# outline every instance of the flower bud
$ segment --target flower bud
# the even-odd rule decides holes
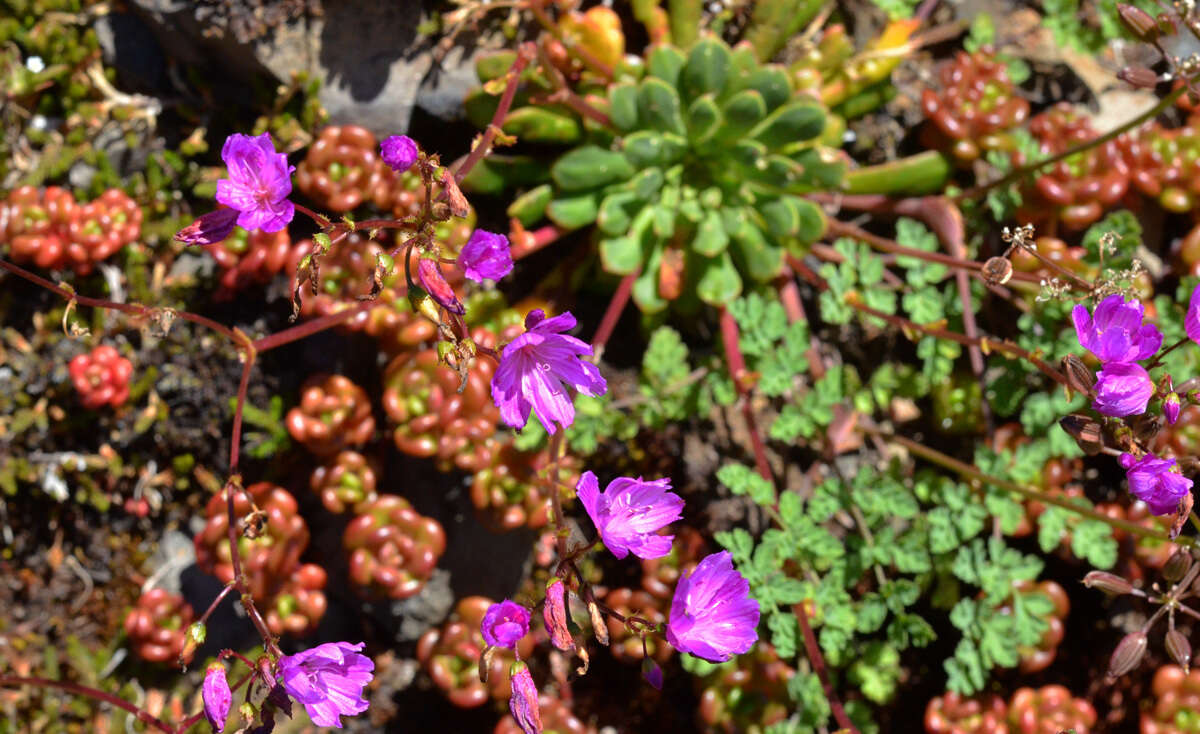
[[[437,303],[431,296],[418,286],[409,288],[407,296],[410,303],[414,311],[421,314],[426,318],[436,324],[441,322],[441,314]]]
[[[1144,66],[1132,65],[1120,69],[1117,73],[1118,78],[1133,87],[1141,89],[1153,89],[1159,84],[1159,76],[1152,70]]]
[[[485,684],[488,682],[490,666],[495,653],[496,648],[491,645],[486,645],[480,656],[478,663],[478,677],[481,683]]]
[[[418,261],[418,278],[422,288],[439,304],[448,311],[460,315],[465,314],[465,308],[459,300],[452,287],[448,284],[443,275],[438,261],[430,257],[421,257]]]
[[[239,214],[239,210],[228,208],[221,208],[203,215],[195,220],[189,225],[176,233],[175,240],[190,246],[204,246],[219,243],[228,237],[232,232]]]
[[[1145,631],[1138,631],[1126,635],[1117,646],[1110,659],[1107,674],[1109,678],[1119,677],[1131,671],[1139,665],[1147,649],[1148,639]]]
[[[1084,585],[1090,588],[1097,588],[1109,594],[1118,595],[1129,594],[1135,589],[1129,581],[1112,573],[1100,571],[1092,571],[1087,574],[1083,581]]]
[[[1180,549],[1174,552],[1163,567],[1162,572],[1163,578],[1172,583],[1177,582],[1184,577],[1191,566],[1193,561],[1192,555],[1188,550]]]
[[[649,656],[644,656],[642,662],[642,674],[646,681],[657,690],[662,690],[663,682],[663,674],[662,670],[656,662]]]
[[[1191,644],[1185,635],[1177,629],[1172,629],[1168,631],[1165,640],[1165,646],[1168,653],[1173,660],[1181,666],[1186,674],[1189,670],[1192,651]]]
[[[544,622],[553,644],[560,650],[567,651],[574,649],[575,644],[568,627],[568,604],[565,586],[561,579],[554,578],[547,587],[543,611]]]
[[[1156,40],[1160,34],[1158,26],[1154,18],[1143,10],[1133,5],[1125,3],[1118,3],[1117,8],[1119,16],[1123,24],[1135,38],[1143,42],[1150,43]]]
[[[593,633],[599,643],[605,646],[609,645],[609,636],[607,624],[597,604],[594,600],[589,600],[587,606],[593,629]]]
[[[189,663],[194,655],[196,649],[205,642],[206,636],[206,626],[201,622],[195,622],[188,627],[185,634],[185,643],[180,654],[179,659],[181,667]]]
[[[208,666],[202,686],[202,695],[205,716],[212,727],[218,733],[223,731],[230,710],[232,699],[232,693],[227,681],[224,665],[215,661]]]
[[[512,695],[509,703],[512,716],[525,734],[540,734],[544,728],[540,716],[538,693],[527,666],[522,661],[516,661],[510,668]]]
[[[1174,425],[1178,420],[1181,409],[1181,403],[1179,395],[1173,391],[1166,395],[1163,402],[1163,413],[1169,425]]]

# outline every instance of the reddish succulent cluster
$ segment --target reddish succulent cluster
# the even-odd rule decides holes
[[[764,729],[787,718],[790,712],[787,684],[796,671],[780,658],[772,646],[761,641],[748,653],[735,658],[733,667],[720,669],[705,679],[698,712],[701,722],[711,730],[727,734]]]
[[[374,434],[375,424],[370,401],[364,390],[343,375],[312,376],[303,386],[299,405],[289,411],[286,417],[287,428],[292,437],[318,456],[329,456],[349,446],[360,446],[368,442]]]
[[[293,245],[286,228],[272,234],[261,230],[248,231],[236,227],[232,234],[223,241],[205,249],[223,270],[219,282],[226,295],[234,291],[255,285],[268,283],[277,273],[294,271],[300,259],[307,253],[311,246],[306,247],[304,241]]]
[[[993,694],[984,694],[965,698],[954,692],[948,692],[942,696],[931,699],[926,708],[924,723],[926,734],[1009,734],[1006,720],[1007,706],[1003,699]]]
[[[1140,723],[1140,734],[1190,734],[1200,730],[1200,670],[1194,669],[1187,673],[1178,665],[1165,665],[1157,670],[1153,679],[1152,690],[1155,699],[1151,707],[1143,710]]]
[[[1130,134],[1120,136],[1116,141],[1132,171],[1132,182],[1141,193],[1156,200],[1168,211],[1185,214],[1194,208],[1200,185],[1196,183],[1200,174],[1197,156],[1200,152],[1200,119],[1194,116],[1181,128],[1167,129],[1157,123],[1151,123]]]
[[[498,445],[496,441],[488,441],[487,453],[490,457],[490,463],[478,470],[472,478],[471,489],[472,502],[489,526],[509,530],[524,526],[539,530],[549,522],[551,505],[550,478],[544,475],[552,463],[548,450],[532,452],[518,450],[510,440]],[[559,478],[560,492],[577,484],[581,465],[578,458],[565,455],[559,465]]]
[[[1130,181],[1130,167],[1116,142],[1108,141],[1047,167],[1036,177],[1033,189],[1027,192],[1018,215],[1018,220],[1037,223],[1055,219],[1071,230],[1080,230],[1091,224],[1126,194]],[[1069,103],[1061,103],[1031,119],[1029,129],[1043,155],[1051,156],[1100,137],[1088,119],[1080,114]],[[1025,164],[1024,156],[1017,153],[1014,163],[1019,166]]]
[[[492,454],[497,444],[487,441],[494,435],[500,415],[492,399],[490,383],[495,370],[495,361],[488,359],[474,359],[468,370],[465,388],[459,391],[461,380],[458,372],[442,364],[436,347],[411,354],[400,354],[387,366],[384,379],[383,405],[388,415],[396,425],[393,435],[397,448],[412,456],[435,457],[444,470],[452,464],[463,470],[476,471],[492,463]],[[478,327],[471,336],[480,345],[494,348],[496,340],[490,332]]]
[[[586,724],[574,714],[569,703],[558,697],[546,692],[540,692],[538,698],[540,716],[544,731],[559,734],[596,734],[596,727]],[[511,715],[505,715],[498,723],[492,734],[522,734],[523,730]]]
[[[293,496],[284,489],[266,482],[261,482],[236,492],[234,499],[234,513],[239,522],[238,546],[243,572],[252,597],[266,609],[268,624],[276,635],[286,632],[300,633],[315,626],[325,611],[326,603],[322,590],[326,573],[318,566],[300,563],[299,559],[309,543],[310,533]],[[203,530],[195,538],[196,558],[199,568],[227,584],[233,579],[233,570],[229,543],[227,507],[224,493],[216,493],[206,507],[207,521]]]
[[[608,616],[607,621],[610,640],[609,649],[617,660],[629,663],[641,661],[647,654],[661,665],[669,658],[674,650],[653,634],[646,635],[644,650],[641,638],[614,617]],[[667,618],[665,611],[667,604],[662,600],[640,589],[617,588],[610,591],[604,598],[604,604],[624,617],[637,617],[647,621],[652,625],[665,625]]]
[[[1034,243],[1039,255],[1069,271],[1086,277],[1090,275],[1089,266],[1085,263],[1086,249],[1078,246],[1070,246],[1059,238],[1048,236],[1036,237]],[[1023,248],[1016,248],[1011,255],[1011,260],[1014,270],[1021,272],[1035,273],[1046,278],[1058,276],[1048,266],[1037,257]]]
[[[1020,593],[1027,593],[1035,590],[1047,596],[1053,604],[1053,609],[1044,619],[1048,627],[1035,647],[1018,647],[1020,672],[1028,674],[1039,672],[1049,667],[1056,658],[1058,647],[1065,635],[1065,622],[1070,609],[1069,599],[1065,590],[1058,584],[1050,579],[1035,584],[1029,581],[1021,582],[1015,589]],[[1010,608],[1006,605],[1000,609],[1002,614],[1010,614]]]
[[[963,163],[978,159],[982,150],[1008,149],[1012,144],[998,134],[1021,125],[1029,115],[1029,102],[1015,95],[1015,86],[1009,77],[1006,64],[995,58],[992,49],[984,49],[973,54],[959,52],[954,59],[939,69],[939,88],[923,90],[921,101],[923,112],[943,138],[951,141],[953,154]]]
[[[41,268],[62,269],[69,267],[81,275],[91,272],[95,263],[105,260],[126,245],[137,240],[141,235],[142,212],[135,202],[119,189],[108,189],[98,199],[80,205],[69,191],[59,187],[36,188],[31,186],[23,186],[11,192],[0,209],[0,241],[11,242],[11,258],[18,262],[32,262]]]
[[[310,147],[303,162],[297,167],[295,178],[297,188],[315,201],[324,209],[339,213],[349,212],[361,205],[375,188],[379,186],[385,167],[379,156],[377,139],[368,129],[359,126],[326,126]]]
[[[673,597],[676,586],[682,573],[694,570],[700,559],[707,555],[708,548],[707,543],[699,531],[689,526],[681,526],[674,530],[675,538],[669,555],[659,558],[642,560],[642,588],[656,598],[669,602]]]
[[[154,588],[142,594],[125,619],[125,629],[134,652],[145,661],[156,663],[175,662],[182,653],[186,640],[186,632],[193,619],[193,610],[180,595],[173,594],[162,588]]]
[[[1047,685],[1040,688],[1023,687],[1015,691],[1007,703],[994,694],[983,694],[968,698],[949,692],[930,701],[926,707],[925,728],[927,734],[1058,734],[1063,731],[1074,729],[1077,734],[1088,734],[1096,723],[1097,715],[1091,704],[1085,700],[1072,697],[1068,689],[1060,685]]]
[[[500,701],[507,700],[511,695],[511,680],[508,669],[515,659],[512,651],[505,648],[495,648],[488,670],[488,683],[479,682],[478,662],[485,645],[480,629],[484,615],[494,601],[484,597],[472,596],[459,600],[450,618],[442,627],[429,630],[420,638],[417,648],[417,657],[435,683],[455,706],[470,708],[482,705],[490,699]],[[517,643],[516,650],[522,659],[527,659],[533,648],[532,636],[527,635]]]
[[[396,599],[408,598],[421,590],[430,577],[445,549],[446,541],[443,529],[436,520],[418,514],[404,498],[394,495],[381,495],[358,506],[355,511],[359,513],[346,527],[343,543],[350,555],[349,562],[350,580],[361,590],[370,594]]]
[[[84,407],[94,409],[107,405],[117,407],[124,404],[129,396],[129,383],[132,373],[132,364],[128,359],[121,357],[114,347],[107,345],[99,345],[87,354],[76,355],[68,364],[68,372]]]
[[[354,451],[342,451],[331,461],[314,469],[310,482],[311,489],[320,497],[325,508],[332,513],[339,514],[362,503],[376,498],[377,477],[376,470],[364,455]]]

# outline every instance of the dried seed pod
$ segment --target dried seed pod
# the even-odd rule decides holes
[[[1073,437],[1082,450],[1089,455],[1097,455],[1105,446],[1102,424],[1089,416],[1077,414],[1071,414],[1060,419],[1059,423],[1063,430]]]
[[[1014,270],[1012,263],[1007,257],[999,256],[993,256],[984,263],[981,270],[981,274],[985,282],[991,286],[997,286],[1005,284],[1010,280]]]
[[[1162,574],[1165,579],[1172,583],[1177,582],[1184,577],[1190,568],[1193,562],[1193,557],[1190,551],[1183,549],[1179,549],[1172,555],[1162,569]]]
[[[1144,656],[1148,646],[1148,639],[1145,632],[1140,630],[1127,634],[1118,644],[1111,656],[1107,672],[1108,678],[1114,678],[1122,676],[1136,668]]]
[[[1085,577],[1083,583],[1090,588],[1098,588],[1106,593],[1117,595],[1129,594],[1135,589],[1128,580],[1111,573],[1100,571],[1091,571]]]
[[[1190,661],[1192,654],[1192,648],[1190,643],[1186,636],[1178,629],[1170,629],[1165,638],[1165,646],[1168,653],[1174,661],[1178,663],[1183,669],[1185,673],[1189,671]]]

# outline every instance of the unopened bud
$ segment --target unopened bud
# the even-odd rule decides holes
[[[1060,425],[1067,434],[1072,436],[1083,451],[1089,455],[1096,455],[1103,449],[1105,444],[1102,426],[1099,422],[1088,416],[1077,414],[1071,414],[1060,419]]]
[[[643,657],[642,666],[642,674],[646,681],[657,690],[662,690],[663,682],[663,672],[659,665],[648,655]]]
[[[1139,665],[1147,649],[1148,641],[1146,633],[1142,631],[1137,631],[1126,635],[1117,646],[1110,659],[1107,673],[1108,677],[1113,678],[1119,677],[1131,671]]]
[[[1179,395],[1173,391],[1167,394],[1163,402],[1163,414],[1169,425],[1174,425],[1178,420],[1182,406]]]
[[[1084,585],[1090,588],[1097,588],[1109,594],[1117,595],[1130,594],[1134,588],[1130,582],[1124,578],[1108,572],[1098,571],[1092,571],[1087,574],[1083,581]]]
[[[593,629],[593,633],[599,643],[605,646],[609,645],[609,634],[607,624],[597,604],[594,600],[589,600],[587,606]]]
[[[1148,43],[1154,42],[1160,34],[1158,26],[1154,18],[1145,11],[1133,5],[1125,3],[1118,3],[1117,8],[1121,21],[1134,37],[1139,40]]]
[[[215,210],[199,217],[186,227],[176,233],[175,240],[190,245],[204,246],[218,243],[226,239],[232,232],[239,214],[237,210],[227,208]]]
[[[413,285],[408,291],[408,299],[414,311],[421,314],[426,318],[436,324],[441,322],[441,314],[437,303],[431,296],[418,286]]]
[[[1152,70],[1144,66],[1132,65],[1121,69],[1116,73],[1119,79],[1136,88],[1143,89],[1153,89],[1159,84],[1159,76]]]
[[[1165,646],[1168,653],[1173,660],[1181,666],[1186,674],[1189,670],[1192,653],[1191,644],[1185,635],[1177,629],[1172,629],[1168,631],[1165,640]]]
[[[250,702],[246,701],[238,707],[239,714],[244,722],[248,724],[254,721],[257,717],[257,712],[254,706]]]
[[[481,683],[487,684],[489,676],[490,667],[496,648],[490,645],[486,645],[480,657],[478,663],[478,677]]]
[[[1061,360],[1061,364],[1067,380],[1068,387],[1076,392],[1091,396],[1095,395],[1094,386],[1096,381],[1094,373],[1084,364],[1080,358],[1073,354],[1069,354]]]
[[[985,261],[982,267],[981,274],[985,282],[989,285],[994,286],[1003,285],[1009,281],[1013,273],[1013,266],[1011,262],[1007,257],[999,256],[994,256]]]
[[[1191,566],[1193,561],[1191,553],[1186,550],[1180,549],[1173,553],[1163,567],[1162,572],[1163,578],[1172,583],[1177,582],[1184,577]]]

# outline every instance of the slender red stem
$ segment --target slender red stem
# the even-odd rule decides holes
[[[809,620],[806,606],[803,602],[793,606],[794,613],[800,625],[806,651],[811,664],[821,683],[825,694],[836,721],[841,728],[855,734],[859,734],[859,730],[855,726],[846,713],[834,689]]]
[[[623,277],[613,295],[594,336],[592,345],[595,360],[599,362],[603,354],[605,346],[630,298],[632,286],[640,273],[640,269]]]
[[[720,325],[727,362],[741,401],[741,410],[750,438],[758,472],[766,480],[773,483],[773,478],[762,438],[750,402],[749,390],[746,383],[748,376],[744,358],[739,345],[740,334],[736,321],[727,308],[723,308],[720,317]]]
[[[455,181],[461,183],[474,166],[490,151],[492,143],[511,107],[520,79],[520,74],[536,54],[536,49],[530,42],[519,47],[516,59],[508,72],[506,87],[491,122],[466,159],[454,168]]]

